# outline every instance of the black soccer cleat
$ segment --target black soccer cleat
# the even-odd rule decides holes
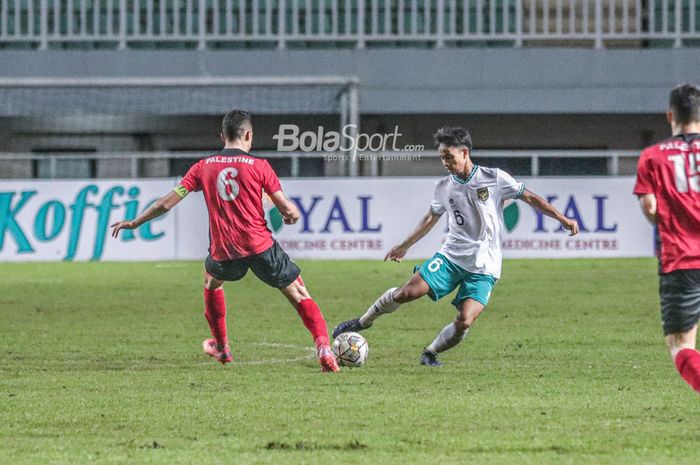
[[[426,349],[421,355],[420,362],[421,365],[429,366],[434,367],[439,367],[443,365],[443,363],[437,360],[437,354],[430,351]]]
[[[367,329],[370,325],[363,327],[358,319],[352,319],[346,321],[339,324],[334,328],[332,332],[332,336],[334,339],[339,335],[346,332],[359,332],[363,330],[363,329]]]

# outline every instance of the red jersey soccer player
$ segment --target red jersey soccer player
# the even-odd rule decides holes
[[[660,272],[660,290],[661,312],[666,344],[680,374],[689,385],[700,393],[700,354],[695,350],[698,321],[700,314],[700,91],[698,87],[686,84],[672,89],[667,119],[671,126],[673,137],[648,148],[642,152],[638,166],[637,180],[634,193],[639,196],[643,212],[651,222],[657,226],[660,241],[658,253]]]
[[[209,214],[210,248],[205,263],[205,286],[204,291],[205,313],[213,338],[203,341],[204,352],[223,363],[231,362],[232,358],[227,336],[225,304],[223,282],[240,280],[250,270],[260,279],[270,286],[278,288],[296,309],[313,338],[317,348],[317,355],[323,371],[338,371],[338,366],[330,349],[326,323],[318,306],[310,296],[300,276],[300,270],[273,238],[267,226],[262,205],[262,190],[268,194],[288,225],[295,223],[301,218],[297,207],[285,197],[276,174],[267,161],[248,154],[252,145],[253,132],[250,114],[235,109],[223,118],[221,137],[226,146],[219,153],[205,158],[193,165],[175,189],[157,201],[134,221],[122,221],[112,225],[112,235],[116,238],[121,229],[132,229],[167,212],[190,192],[202,190]]]

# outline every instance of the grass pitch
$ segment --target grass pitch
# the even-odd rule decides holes
[[[202,354],[200,343],[209,334],[203,314],[201,263],[70,263],[0,265],[0,464],[9,464],[383,464],[700,464],[700,398],[681,381],[665,352],[659,323],[656,266],[653,259],[623,260],[507,261],[491,302],[464,343],[441,357],[446,366],[435,370],[417,365],[420,351],[455,314],[447,298],[435,304],[427,299],[406,305],[365,332],[371,350],[367,366],[333,375],[319,374],[308,333],[284,298],[249,275],[242,282],[226,284],[229,330],[236,361],[221,367]],[[414,263],[350,262],[301,262],[305,281],[332,326],[363,311],[382,291],[407,279]]]

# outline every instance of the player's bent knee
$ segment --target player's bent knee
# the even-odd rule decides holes
[[[297,303],[303,300],[310,299],[311,297],[309,293],[306,288],[302,286],[302,287],[299,288],[295,290],[295,292],[294,296]]]
[[[310,299],[311,297],[308,291],[301,280],[297,279],[285,288],[279,289],[285,296],[294,306],[303,300]]]
[[[205,288],[209,290],[215,290],[220,288],[224,285],[222,281],[208,281],[206,282],[205,283]]]
[[[209,274],[205,272],[205,278],[204,287],[209,290],[213,290],[217,289],[222,286],[223,286],[224,282],[215,278]]]

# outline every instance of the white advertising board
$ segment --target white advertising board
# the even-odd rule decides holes
[[[173,215],[166,215],[156,219],[152,225],[145,224],[133,231],[126,231],[118,240],[111,238],[109,224],[124,218],[133,218],[151,203],[173,187],[175,180],[55,181],[0,181],[0,261],[98,260],[158,260],[175,258],[175,224]]]
[[[133,218],[154,200],[172,189],[177,180],[66,181],[13,181],[0,183],[0,261],[56,260],[151,260],[200,259],[206,256],[209,238],[207,214],[201,193],[191,194],[171,212],[117,239],[109,237],[109,224],[124,218]],[[436,180],[431,178],[283,179],[284,192],[299,206],[302,216],[296,225],[283,225],[271,202],[265,201],[269,227],[284,249],[294,258],[343,259],[365,258],[382,259],[390,248],[404,239],[428,210]],[[515,258],[599,257],[653,256],[653,230],[644,218],[632,193],[634,178],[607,178],[525,178],[526,187],[548,200],[567,215],[580,221],[581,229],[579,236],[569,237],[556,221],[540,214],[520,200],[506,205],[504,256]],[[408,258],[428,257],[438,250],[446,232],[446,217],[409,252]]]
[[[390,247],[399,243],[410,233],[427,211],[432,198],[435,179],[419,178],[302,181],[290,180],[284,183],[285,190],[298,204],[302,213],[302,222],[293,226],[282,225],[276,232],[277,239],[292,256],[303,258],[383,258]],[[580,235],[569,237],[556,220],[543,216],[522,201],[508,203],[504,213],[506,228],[503,256],[514,258],[599,257],[653,256],[653,230],[640,211],[636,197],[632,195],[634,178],[609,178],[537,178],[523,179],[528,189],[545,198],[568,216],[577,219],[581,227]],[[429,257],[438,249],[445,237],[447,223],[445,215],[443,220],[409,251],[408,258]]]
[[[538,178],[524,179],[527,188],[547,200],[568,217],[577,219],[580,227],[579,234],[570,238],[567,232],[563,231],[558,222],[539,213],[521,201],[516,201],[506,207],[504,217],[508,231],[504,239],[504,256],[514,258],[598,257],[635,257],[654,256],[654,230],[642,213],[637,198],[632,194],[635,177],[620,178]]]

